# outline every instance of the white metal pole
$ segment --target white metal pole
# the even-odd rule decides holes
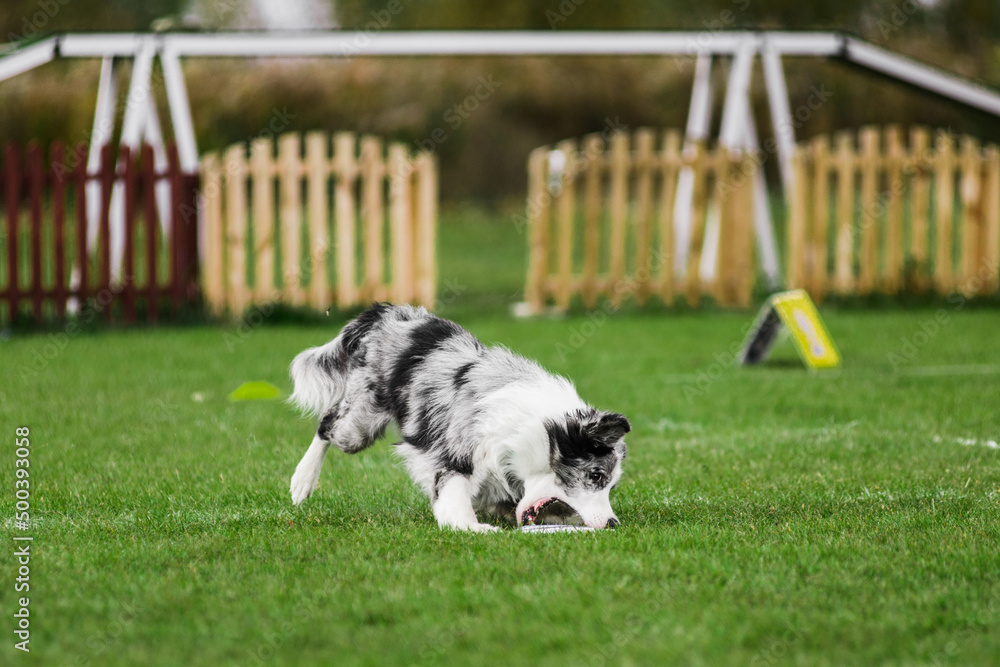
[[[713,96],[711,76],[712,56],[707,53],[701,53],[697,56],[691,98],[685,133],[685,143],[683,148],[685,155],[691,155],[697,143],[706,141],[711,123],[711,104]],[[679,171],[675,198],[674,217],[674,274],[680,281],[686,277],[687,258],[690,252],[691,234],[691,206],[693,193],[694,175],[692,169],[684,168]]]
[[[719,141],[720,145],[731,150],[740,150],[744,145],[745,117],[747,113],[753,61],[757,50],[756,39],[748,38],[741,44],[734,57],[729,77],[722,115]]]
[[[754,202],[754,224],[761,266],[771,288],[780,287],[782,280],[779,266],[777,245],[772,222],[773,218],[769,200],[763,160],[755,169],[753,174]],[[748,98],[745,134],[745,147],[752,155],[761,156],[755,120],[753,116],[752,109]]]
[[[752,72],[752,67],[757,47],[756,38],[746,38],[739,47],[732,62],[721,120],[719,148],[734,152],[741,152],[745,145],[745,131],[749,109],[749,89]],[[713,202],[709,207],[706,219],[704,238],[699,274],[702,281],[710,282],[715,279],[717,272],[718,251],[720,228],[720,215],[717,203]]]
[[[164,79],[174,136],[177,146],[179,162],[182,170],[187,173],[196,173],[199,169],[199,155],[189,98],[178,53],[168,42],[160,53],[160,60],[164,75]],[[206,232],[204,224],[197,224],[198,257],[205,257]],[[203,220],[202,197],[198,195],[196,202],[198,220]]]
[[[153,61],[156,50],[153,38],[146,38],[140,47],[133,64],[133,70],[123,120],[120,146],[127,146],[133,153],[138,149],[146,122],[151,93],[151,77]],[[122,182],[116,182],[113,189],[109,212],[110,222],[111,262],[112,277],[116,280],[121,277],[122,262],[124,253],[125,217],[124,188]],[[118,173],[122,173],[123,165],[119,164],[117,169]]]
[[[147,95],[147,120],[144,127],[143,140],[152,148],[154,159],[154,167],[158,173],[164,173],[168,167],[168,160],[159,117],[153,95]],[[166,179],[161,179],[155,183],[155,196],[164,240],[169,240],[172,228],[171,223],[172,219],[170,203],[170,182]]]
[[[164,80],[175,140],[177,144],[180,166],[185,172],[192,173],[197,172],[199,165],[199,156],[190,105],[182,70],[178,55],[168,43],[160,54],[160,60],[164,76]]]
[[[148,110],[147,98],[151,93],[151,78],[153,61],[156,51],[155,43],[152,38],[147,38],[142,44],[135,58],[128,94],[125,105],[121,138],[121,145],[131,148],[138,147],[144,128],[147,119],[146,114]]]
[[[55,59],[57,54],[58,38],[50,38],[17,50],[0,58],[0,81],[6,80],[47,63]]]
[[[934,67],[853,38],[842,37],[842,45],[839,55],[849,62],[881,73],[897,80],[917,86],[940,95],[998,116],[1000,116],[1000,96],[998,92]]]
[[[115,110],[117,91],[117,81],[116,76],[118,60],[115,56],[105,56],[102,60],[94,118],[88,153],[86,169],[88,174],[95,174],[100,166],[101,147],[110,142],[115,126]],[[88,181],[84,186],[86,198],[86,213],[85,218],[87,252],[92,252],[96,244],[101,204],[100,198],[101,186],[98,181]],[[87,268],[74,264],[70,277],[70,287],[72,291],[78,290],[81,280],[81,272]],[[76,314],[81,306],[78,299],[74,296],[67,299],[67,309],[70,314]]]
[[[87,170],[88,174],[96,174],[100,168],[101,152],[102,147],[111,141],[115,127],[115,112],[117,92],[117,77],[118,59],[113,56],[105,56],[102,61],[93,127],[91,135],[88,155]],[[101,186],[98,181],[89,181],[86,186],[87,208],[87,239],[88,251],[92,251],[96,243],[101,203],[100,198]]]
[[[795,148],[795,130],[790,108],[790,100],[780,55],[769,40],[765,39],[761,53],[764,77],[768,96],[770,113],[779,161],[785,201],[789,201],[792,192],[793,182],[792,159]]]
[[[698,54],[732,55],[744,39],[766,34],[783,54],[827,57],[839,55],[844,46],[844,38],[835,32],[665,31],[401,31],[386,31],[360,36],[353,30],[313,31],[173,33],[162,36],[162,44],[182,57],[301,57],[496,55],[667,55],[690,56]],[[136,55],[138,42],[147,35],[140,33],[73,33],[60,37],[60,54],[66,57],[99,57],[110,53],[127,57]]]

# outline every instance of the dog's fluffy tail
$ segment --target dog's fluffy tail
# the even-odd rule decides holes
[[[319,417],[333,409],[342,399],[345,389],[345,379],[337,369],[335,360],[341,355],[341,336],[323,346],[308,349],[296,356],[292,363],[290,371],[294,384],[294,391],[289,400],[300,408],[304,413]]]

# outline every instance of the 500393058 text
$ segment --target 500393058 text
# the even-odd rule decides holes
[[[14,440],[15,450],[15,509],[14,526],[21,534],[14,534],[14,557],[17,564],[17,570],[14,589],[16,594],[25,594],[30,592],[30,565],[32,536],[24,534],[30,527],[30,458],[31,451],[29,426],[16,427]],[[17,599],[16,610],[13,614],[14,621],[15,649],[30,653],[30,624],[29,597],[22,596]]]

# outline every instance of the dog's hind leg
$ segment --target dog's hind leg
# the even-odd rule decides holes
[[[298,505],[311,496],[317,485],[322,465],[330,443],[321,436],[322,430],[316,434],[307,451],[297,466],[291,479],[290,490],[293,504]]]
[[[317,485],[322,465],[328,450],[332,444],[336,444],[339,449],[348,454],[356,453],[374,444],[383,434],[392,417],[374,409],[370,403],[361,401],[342,415],[335,409],[324,416],[309,448],[297,466],[291,481],[291,492],[293,504],[298,505],[311,496]]]
[[[479,522],[474,510],[472,502],[472,489],[471,482],[468,476],[448,471],[437,472],[433,485],[432,506],[434,515],[440,527],[479,532],[490,532],[499,531],[498,527],[488,524]]]
[[[290,488],[293,504],[298,505],[311,496],[317,485],[323,462],[330,445],[334,427],[338,418],[338,411],[335,409],[324,416],[320,423],[311,445],[297,466],[292,478]]]

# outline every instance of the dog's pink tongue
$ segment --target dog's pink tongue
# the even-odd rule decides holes
[[[520,521],[520,525],[536,525],[539,521],[539,516],[542,509],[547,505],[556,499],[550,497],[539,500],[534,503],[521,514]]]

